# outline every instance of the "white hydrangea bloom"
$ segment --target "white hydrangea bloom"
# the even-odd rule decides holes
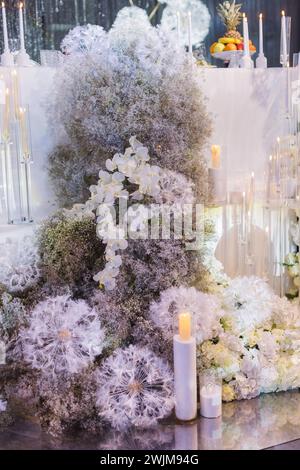
[[[123,429],[131,426],[148,427],[157,424],[158,420],[168,416],[174,407],[173,388],[173,378],[169,365],[148,349],[132,345],[125,349],[118,349],[104,362],[96,374],[97,386],[97,404],[100,416],[110,423],[114,428]]]
[[[223,303],[226,310],[226,317],[231,329],[235,334],[242,335],[246,335],[254,329],[270,322],[272,317],[272,307],[275,295],[271,289],[265,281],[259,278],[254,277],[239,277],[231,281],[228,287],[224,289],[222,296]]]
[[[65,373],[72,374],[77,373],[91,364],[96,356],[100,355],[104,347],[105,335],[95,310],[89,308],[86,302],[82,300],[76,301],[71,300],[69,296],[65,295],[47,299],[36,306],[32,312],[29,328],[22,330],[20,334],[24,358],[33,368],[40,370],[43,374],[54,377]]]
[[[19,240],[6,239],[6,241],[0,244],[0,283],[4,285],[8,290],[10,292],[21,292],[31,287],[36,284],[40,276],[39,263],[39,256],[34,236],[26,236]]]
[[[272,312],[273,321],[277,328],[281,328],[285,329],[290,328],[300,328],[300,308],[298,303],[293,303],[289,301],[285,298],[275,297],[272,307]]]
[[[166,339],[171,340],[176,330],[178,321],[176,316],[183,312],[189,312],[193,318],[196,340],[199,344],[218,335],[221,331],[220,319],[223,314],[220,301],[216,296],[205,294],[196,290],[194,287],[190,288],[180,287],[173,287],[161,293],[160,298],[158,302],[153,302],[150,307],[150,315],[152,320],[161,330]]]

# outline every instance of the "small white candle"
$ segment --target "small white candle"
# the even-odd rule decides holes
[[[6,11],[5,4],[6,3],[2,2],[2,12],[3,26],[4,44],[4,51],[6,52],[10,52],[9,48],[8,35],[7,24]]]
[[[260,13],[259,18],[259,54],[263,55],[264,53],[263,35],[263,17],[262,13]]]
[[[288,62],[287,43],[287,33],[286,20],[285,11],[282,11],[281,25],[282,45],[282,52],[283,56],[282,58],[283,66],[286,66]]]
[[[175,409],[176,417],[182,421],[189,421],[195,419],[197,414],[197,390],[196,367],[196,343],[195,338],[191,336],[191,315],[187,313],[182,313],[179,317],[179,335],[175,335],[173,340],[174,354],[174,374],[175,396]]]
[[[20,49],[21,51],[25,51],[25,41],[24,28],[23,9],[23,4],[22,1],[19,5],[19,20],[20,38]]]
[[[243,28],[244,46],[244,55],[246,56],[250,56],[249,40],[249,36],[248,21],[245,13],[243,13]]]
[[[177,19],[177,34],[178,44],[181,45],[181,16],[179,11],[178,10],[176,15]]]
[[[209,418],[219,418],[222,414],[222,386],[215,384],[209,384],[201,387],[200,390],[200,412],[202,417]]]
[[[191,55],[193,51],[192,44],[192,15],[190,10],[188,13],[188,40],[189,48],[189,52]]]

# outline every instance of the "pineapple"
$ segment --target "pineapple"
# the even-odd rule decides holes
[[[231,2],[227,0],[222,3],[220,3],[217,9],[218,13],[225,25],[227,29],[227,31],[224,37],[237,39],[241,39],[241,34],[237,30],[237,26],[241,23],[242,15],[240,11],[242,4],[236,4],[235,0]]]

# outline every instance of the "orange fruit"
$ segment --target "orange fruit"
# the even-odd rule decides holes
[[[213,54],[214,52],[215,46],[219,43],[215,42],[211,45],[210,49],[210,53]]]
[[[237,50],[237,46],[234,44],[227,44],[224,50],[225,51],[235,51]]]
[[[250,51],[255,52],[256,52],[256,47],[253,45],[251,43],[249,47]]]

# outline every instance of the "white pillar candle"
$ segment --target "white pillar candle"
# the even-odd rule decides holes
[[[189,52],[191,55],[193,51],[192,44],[192,15],[190,11],[188,13],[188,38]]]
[[[281,25],[282,45],[282,60],[283,66],[287,66],[288,61],[287,44],[287,33],[286,20],[285,11],[282,11]]]
[[[219,418],[222,414],[222,386],[215,384],[208,384],[200,387],[200,413],[202,417],[209,418]]]
[[[174,336],[173,346],[174,348],[174,371],[175,393],[175,409],[176,417],[182,421],[189,421],[195,419],[197,415],[197,390],[196,367],[196,343],[195,338],[191,336],[191,318],[190,314],[184,314],[179,315],[179,334]]]
[[[210,168],[208,170],[208,183],[215,203],[221,203],[226,202],[227,194],[227,181],[226,172],[225,168],[218,168],[220,169]]]
[[[5,4],[6,3],[2,2],[2,11],[3,27],[4,45],[4,51],[6,52],[10,52],[9,48],[8,35],[7,24],[6,11]]]
[[[22,1],[19,5],[19,20],[20,38],[20,49],[21,51],[25,51],[25,41],[24,28],[23,9],[23,4]]]
[[[245,13],[243,13],[243,28],[244,46],[244,55],[246,56],[250,56],[249,41],[249,36],[248,21]]]

